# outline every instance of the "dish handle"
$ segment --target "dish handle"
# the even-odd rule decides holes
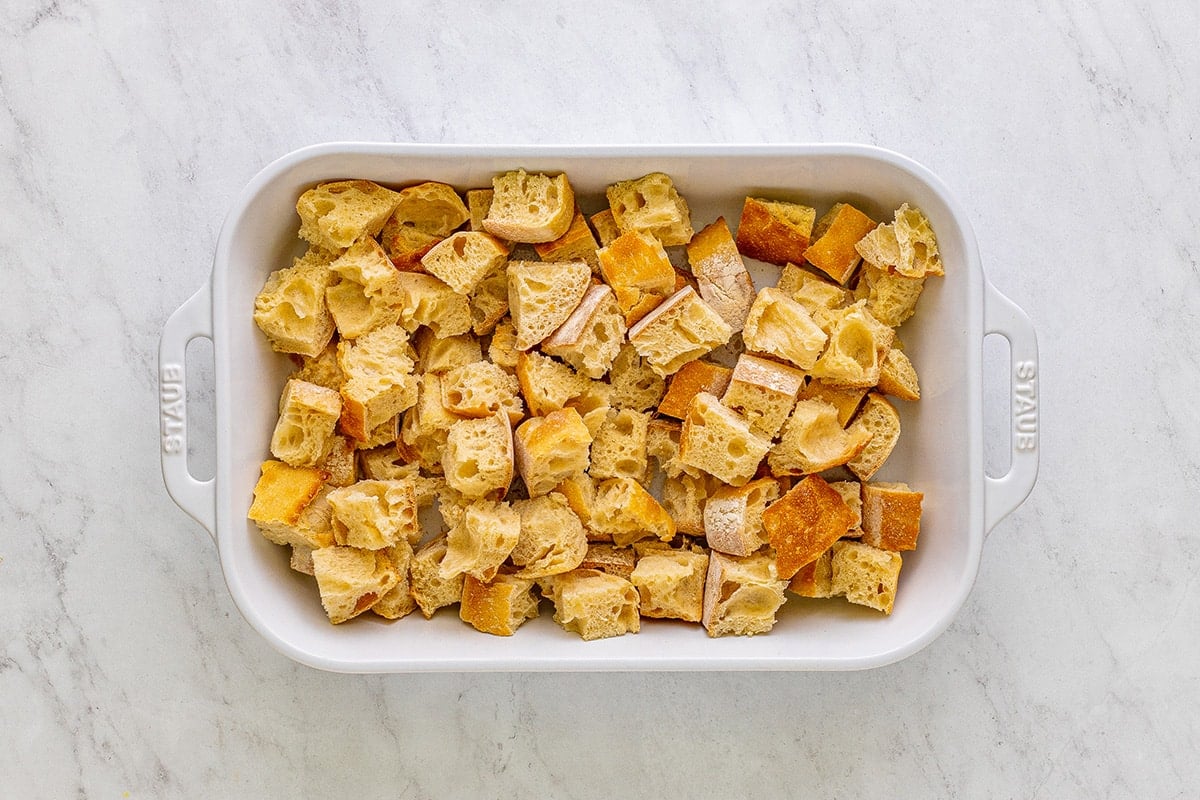
[[[203,526],[215,540],[215,478],[200,481],[190,473],[187,462],[186,377],[185,355],[187,346],[194,338],[213,338],[211,285],[207,283],[171,314],[164,327],[159,348],[160,451],[163,479],[168,492],[177,505]]]
[[[985,280],[985,335],[998,334],[1008,339],[1010,349],[1012,407],[1011,412],[1011,464],[1008,473],[998,477],[985,476],[985,532],[989,532],[1006,516],[1020,506],[1030,493],[1036,481],[1039,466],[1038,385],[1038,351],[1035,331],[1027,313]]]

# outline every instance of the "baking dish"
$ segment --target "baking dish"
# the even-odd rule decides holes
[[[971,226],[943,184],[927,168],[893,152],[858,145],[507,147],[358,143],[331,143],[300,149],[273,162],[251,180],[233,206],[221,230],[210,281],[168,318],[160,346],[161,451],[164,480],[171,497],[213,535],[231,595],[245,620],[283,654],[313,667],[344,672],[511,670],[613,670],[862,669],[887,664],[912,654],[937,637],[952,621],[975,580],[986,533],[1024,500],[1037,478],[1037,341],[1028,316],[986,282]],[[923,397],[917,404],[900,404],[904,430],[899,447],[876,479],[905,480],[926,494],[919,550],[906,554],[895,609],[889,618],[847,603],[789,597],[770,635],[709,639],[699,626],[655,620],[644,622],[641,634],[586,643],[559,629],[545,613],[508,639],[476,633],[445,609],[428,622],[418,615],[391,623],[365,616],[348,625],[329,625],[310,579],[288,568],[288,550],[267,542],[245,518],[275,419],[278,395],[291,363],[271,350],[252,321],[253,301],[269,273],[300,252],[294,202],[303,191],[321,181],[361,177],[395,187],[433,179],[464,189],[489,185],[493,173],[516,168],[568,173],[585,212],[599,210],[606,184],[654,171],[668,172],[689,202],[698,227],[722,214],[735,225],[746,194],[800,200],[821,209],[845,199],[881,220],[905,200],[925,210],[937,233],[947,275],[929,281],[916,315],[900,332],[921,377]],[[983,466],[982,339],[991,332],[1009,340],[1014,405],[1010,472],[999,478],[986,477]],[[186,377],[185,348],[194,337],[211,338],[215,363],[216,475],[199,482],[187,470]]]

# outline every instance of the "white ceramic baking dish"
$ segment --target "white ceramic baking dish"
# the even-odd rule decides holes
[[[282,653],[311,666],[345,673],[443,670],[614,670],[857,669],[883,665],[908,656],[932,641],[951,623],[974,582],[986,533],[1026,498],[1037,474],[1037,346],[1028,316],[986,282],[970,224],[941,181],[923,166],[889,151],[854,145],[518,147],[337,143],[309,147],[284,156],[261,171],[238,197],[221,231],[210,281],[169,317],[160,349],[162,468],[167,489],[176,502],[214,536],[229,589],[244,619]],[[417,615],[390,624],[367,615],[347,625],[329,625],[311,579],[288,569],[288,551],[267,542],[245,518],[275,420],[277,399],[290,363],[270,349],[252,321],[253,300],[269,274],[299,252],[295,199],[318,181],[361,177],[394,186],[436,179],[464,189],[489,185],[494,173],[514,168],[567,172],[586,212],[600,209],[606,184],[658,170],[671,174],[701,225],[722,214],[735,225],[743,196],[750,194],[802,201],[820,208],[845,198],[882,220],[905,200],[924,209],[937,232],[947,275],[929,281],[916,315],[900,332],[921,377],[923,396],[918,404],[902,404],[903,432],[900,446],[877,479],[904,480],[926,493],[920,547],[906,555],[894,612],[890,617],[837,600],[789,599],[770,635],[709,639],[700,626],[648,620],[639,634],[588,643],[558,628],[545,613],[508,639],[476,633],[447,608],[428,621]],[[1011,470],[1000,479],[985,476],[982,451],[982,348],[986,333],[1001,333],[1010,343],[1014,403]],[[215,362],[216,479],[201,482],[188,473],[184,348],[195,337],[211,338]]]

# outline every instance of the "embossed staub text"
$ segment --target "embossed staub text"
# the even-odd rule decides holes
[[[182,452],[184,442],[185,404],[182,364],[169,364],[162,365],[160,383],[161,446],[164,453],[175,454]]]
[[[1015,444],[1017,451],[1032,451],[1037,449],[1038,420],[1037,415],[1037,366],[1035,361],[1018,361],[1015,366],[1015,379],[1013,389],[1013,415]]]

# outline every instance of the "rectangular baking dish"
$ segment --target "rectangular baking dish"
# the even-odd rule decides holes
[[[230,593],[244,618],[275,647],[295,660],[322,669],[346,672],[510,670],[834,670],[871,668],[904,658],[931,642],[950,624],[975,581],[985,534],[1028,496],[1037,475],[1037,345],[1029,317],[986,282],[970,223],[939,179],[921,165],[892,152],[858,145],[507,147],[356,143],[332,143],[300,149],[268,165],[248,184],[230,211],[221,231],[210,281],[167,320],[159,350],[163,477],[171,497],[214,536]],[[270,348],[252,321],[253,302],[268,274],[301,252],[295,204],[300,193],[322,181],[359,177],[396,187],[427,180],[446,181],[461,190],[489,185],[495,173],[519,167],[532,171],[567,171],[585,212],[599,211],[607,184],[655,171],[668,172],[690,204],[697,228],[722,215],[735,226],[746,194],[801,201],[821,210],[842,199],[885,221],[902,201],[917,205],[929,216],[939,239],[947,276],[929,281],[915,317],[901,328],[901,337],[921,376],[923,398],[916,404],[900,403],[904,429],[899,446],[877,479],[905,480],[926,494],[920,547],[905,557],[895,609],[889,617],[837,600],[789,599],[769,635],[710,639],[700,626],[654,620],[643,623],[642,633],[589,643],[559,629],[545,612],[508,639],[479,634],[446,608],[429,622],[417,615],[391,623],[365,616],[351,624],[329,625],[310,578],[289,570],[287,549],[268,543],[245,517],[276,418],[278,396],[290,363]],[[985,476],[982,452],[982,343],[987,333],[999,333],[1010,341],[1014,407],[1010,471],[1000,479]],[[185,347],[195,337],[211,338],[215,360],[216,474],[210,481],[197,481],[187,470]]]

